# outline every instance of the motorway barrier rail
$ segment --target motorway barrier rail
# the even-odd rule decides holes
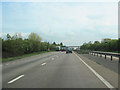
[[[110,56],[111,56],[111,60],[113,60],[113,56],[116,57],[118,57],[119,58],[119,62],[120,64],[120,53],[116,53],[106,52],[94,51],[88,53],[91,54],[95,56],[97,53],[97,57],[99,53],[101,58],[103,54],[104,56],[105,54],[105,60],[107,55]]]

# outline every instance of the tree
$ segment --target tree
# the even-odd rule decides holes
[[[99,41],[95,41],[94,44],[90,44],[86,43],[81,46],[81,49],[86,50],[100,51],[110,51],[108,52],[120,51],[118,50],[119,46],[119,43],[120,45],[119,40],[115,39],[116,40],[112,39],[105,39],[100,43]]]
[[[56,45],[55,41],[54,43],[53,41],[53,45]]]
[[[86,41],[84,44],[83,42],[83,45],[87,45]]]
[[[61,41],[60,45],[63,46],[63,43]]]
[[[7,37],[7,40],[10,40],[11,38],[11,37],[8,33],[6,37]]]
[[[18,39],[22,39],[22,37],[20,33],[16,33],[10,38],[14,40]]]
[[[106,43],[112,40],[109,38],[104,38],[106,39],[101,39],[103,40],[101,41]]]
[[[29,41],[30,40],[35,41],[40,41],[41,43],[42,38],[37,34],[33,32],[28,36]]]
[[[88,44],[92,44],[91,40],[90,42],[89,40]]]
[[[99,41],[95,41],[94,44],[99,44],[100,42]]]
[[[20,56],[20,55],[29,53],[41,51],[56,50],[56,42],[55,44],[54,42],[55,45],[51,44],[48,42],[41,42],[42,39],[41,38],[38,34],[34,33],[31,33],[28,37],[28,39],[23,39],[20,33],[16,33],[12,36],[11,37],[8,33],[6,36],[7,40],[6,38],[5,40],[0,38],[0,40],[2,43],[2,47],[3,57],[7,57]]]
[[[0,53],[2,49],[2,40],[0,36]]]
[[[118,47],[117,48],[119,53],[120,51],[120,37],[118,40]]]
[[[28,41],[29,39],[32,45],[32,52],[35,52],[40,51],[41,41],[42,40],[40,36],[39,35],[35,33],[31,33],[28,37]]]

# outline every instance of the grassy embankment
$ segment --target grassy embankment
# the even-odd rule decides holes
[[[23,58],[32,56],[37,55],[42,53],[53,52],[51,51],[42,51],[40,52],[36,52],[28,54],[26,54],[19,56],[14,57],[2,58],[2,62],[4,63],[5,62],[12,61],[18,59],[22,59]]]

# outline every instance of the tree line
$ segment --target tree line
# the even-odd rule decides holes
[[[98,51],[112,52],[120,52],[120,39],[113,39],[105,38],[107,39],[103,39],[101,42],[97,41],[96,40],[93,44],[91,41],[87,43],[85,43],[81,46],[81,50],[85,50]]]
[[[56,46],[61,45],[62,45],[62,43],[58,44],[57,45],[54,41],[52,44],[48,42],[43,42],[41,41],[42,39],[39,35],[35,33],[31,33],[28,37],[27,39],[23,39],[21,35],[22,34],[16,33],[12,36],[9,35],[11,34],[7,34],[6,37],[6,39],[2,39],[2,56],[4,57],[8,57],[19,56],[25,54],[33,53],[33,52],[48,51],[54,51],[56,50]]]

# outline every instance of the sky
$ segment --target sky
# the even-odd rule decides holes
[[[86,42],[92,41],[92,42],[96,41],[100,41],[105,38],[110,38],[114,39],[118,38],[118,3],[114,2],[2,2],[2,37],[4,37],[8,32],[11,36],[12,35],[17,32],[17,33],[21,33],[21,34],[23,38],[27,38],[30,33],[33,32],[37,33],[41,37],[43,41],[61,43],[59,42],[63,42],[65,46],[66,45],[81,45]]]

